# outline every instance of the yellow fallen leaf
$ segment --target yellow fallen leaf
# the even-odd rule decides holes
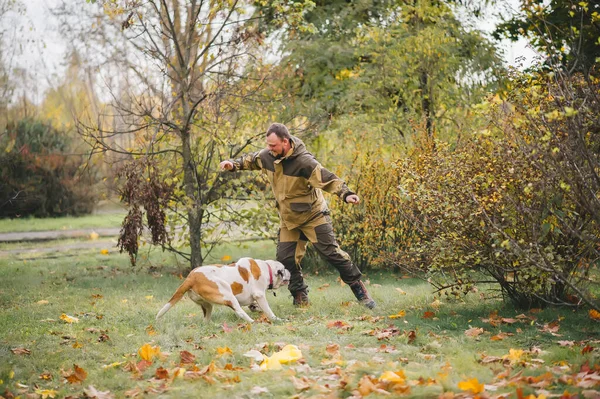
[[[100,252],[100,254],[104,255],[108,255],[109,253],[108,249],[102,249]]]
[[[89,236],[91,240],[97,240],[99,238],[99,234],[95,232],[91,232]]]
[[[390,382],[404,384],[405,382],[405,376],[403,371],[401,370],[395,372],[391,371],[385,371],[379,378],[380,381]]]
[[[469,391],[475,394],[477,394],[483,392],[485,388],[484,389],[484,384],[479,383],[478,378],[474,378],[466,381],[460,381],[458,384],[458,388],[464,391]]]
[[[230,260],[232,259],[231,256],[227,255],[224,255],[221,259],[221,261],[226,262],[232,261]]]
[[[523,355],[525,351],[518,349],[513,349],[511,348],[508,355],[505,355],[501,358],[509,360],[511,363],[515,363],[519,361]]]
[[[407,295],[407,293],[403,290],[400,288],[396,288],[398,287],[394,288],[399,292],[400,295]]]
[[[590,309],[588,313],[590,318],[594,320],[600,320],[600,312],[597,311],[593,309]]]
[[[219,347],[218,346],[217,351],[218,356],[231,355],[233,354],[232,350],[228,347]]]
[[[41,395],[42,399],[51,398],[55,398],[58,393],[56,390],[48,389],[36,389],[35,392],[36,394]]]
[[[388,316],[388,318],[392,319],[401,318],[405,317],[406,316],[406,312],[404,310],[400,310],[397,314]]]
[[[153,298],[153,295],[148,295],[150,296],[145,296],[145,299],[150,300],[154,299]]]
[[[72,323],[78,323],[79,321],[79,319],[75,317],[67,315],[63,313],[59,318],[67,323],[71,324]]]
[[[49,301],[45,300],[41,300],[37,302],[35,302],[39,305],[45,305],[49,303]]]
[[[260,366],[261,370],[277,370],[281,369],[281,364],[285,364],[297,361],[303,357],[302,353],[297,346],[293,345],[287,345],[280,351],[275,353],[269,357],[265,357],[263,361]]]
[[[102,368],[102,369],[107,370],[105,369],[115,368],[125,363],[126,362],[114,362],[112,363],[107,365],[103,365]]]
[[[152,359],[160,354],[160,347],[158,346],[151,346],[150,344],[146,343],[138,350],[138,353],[143,360],[152,361]]]

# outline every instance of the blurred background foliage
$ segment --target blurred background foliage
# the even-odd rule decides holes
[[[18,75],[5,60],[11,47],[3,39],[1,81],[4,98],[1,103],[1,217],[77,214],[91,211],[98,198],[116,195],[130,211],[123,224],[120,246],[135,259],[144,228],[151,232],[151,242],[182,256],[192,267],[202,263],[215,243],[237,237],[271,237],[277,232],[277,217],[267,182],[261,174],[218,172],[219,161],[264,147],[264,130],[273,120],[287,124],[325,166],[344,178],[363,200],[354,207],[329,198],[338,239],[362,270],[390,269],[426,278],[446,300],[458,300],[483,282],[496,286],[498,295],[523,308],[553,304],[598,308],[599,190],[599,106],[600,5],[590,2],[519,0],[520,12],[499,22],[492,38],[476,27],[486,10],[499,5],[497,1],[375,0],[210,2],[210,10],[198,1],[95,1],[74,8],[64,1],[52,14],[67,28],[62,34],[74,46],[66,61],[69,73],[35,104],[16,80],[3,77]],[[504,66],[497,38],[527,38],[542,58],[525,70]],[[0,0],[0,12],[19,12],[19,2]],[[310,251],[303,266],[317,270],[325,266]]]

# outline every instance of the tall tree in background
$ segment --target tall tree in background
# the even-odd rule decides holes
[[[501,64],[494,45],[475,29],[468,29],[455,15],[451,6],[460,3],[431,0],[404,0],[386,1],[371,0],[358,2],[334,1],[317,3],[315,8],[304,16],[314,29],[288,36],[283,45],[286,52],[282,64],[288,66],[289,78],[285,83],[288,91],[296,94],[296,108],[290,109],[290,117],[300,108],[308,120],[339,132],[369,132],[370,137],[384,139],[387,143],[409,142],[416,131],[423,127],[431,138],[436,132],[444,138],[459,134],[470,105],[479,101],[501,74]],[[264,15],[269,15],[269,10],[263,10]]]
[[[95,45],[112,51],[107,60],[115,61],[115,71],[124,72],[111,88],[113,108],[112,124],[81,125],[82,132],[88,137],[96,152],[120,154],[131,162],[119,172],[122,179],[121,197],[129,205],[129,213],[124,222],[119,245],[133,256],[137,253],[140,235],[145,224],[151,229],[153,242],[175,251],[180,251],[172,242],[175,226],[184,227],[179,237],[190,244],[191,253],[178,252],[194,267],[202,264],[210,241],[216,237],[210,234],[240,212],[230,204],[217,201],[224,195],[233,196],[232,184],[217,172],[218,162],[223,158],[234,157],[253,143],[254,138],[263,136],[264,127],[272,117],[271,98],[266,98],[262,92],[269,70],[259,49],[264,37],[257,32],[246,1],[151,0],[146,2],[92,1],[103,8],[110,21],[94,25]],[[266,228],[268,214],[256,212],[245,221]],[[239,183],[247,195],[254,192],[252,185]],[[143,209],[147,214],[143,222]]]
[[[539,0],[521,0],[520,5],[520,14],[506,21],[498,26],[495,32],[496,37],[506,36],[516,41],[520,37],[527,37],[539,51],[547,56],[547,62],[551,67],[562,65],[571,73],[578,71],[587,74],[593,66],[597,65],[600,54],[600,4],[596,1],[550,0],[550,2]]]

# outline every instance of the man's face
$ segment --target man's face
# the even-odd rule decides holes
[[[289,149],[289,139],[281,139],[275,134],[270,134],[266,139],[267,144],[267,148],[279,158],[283,157]]]

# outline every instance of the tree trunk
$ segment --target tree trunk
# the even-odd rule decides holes
[[[188,211],[189,237],[191,251],[190,270],[203,264],[203,258],[201,246],[202,226],[202,211],[201,200],[197,194],[195,174],[195,162],[193,162],[193,157],[190,144],[190,136],[188,131],[181,133],[183,159],[184,165],[184,181],[186,198],[189,198],[191,205]]]
[[[426,121],[426,127],[427,135],[429,139],[433,139],[433,130],[432,109],[432,104],[430,94],[428,79],[428,75],[426,71],[422,71],[420,78],[420,84],[422,103],[422,108],[425,115]]]

